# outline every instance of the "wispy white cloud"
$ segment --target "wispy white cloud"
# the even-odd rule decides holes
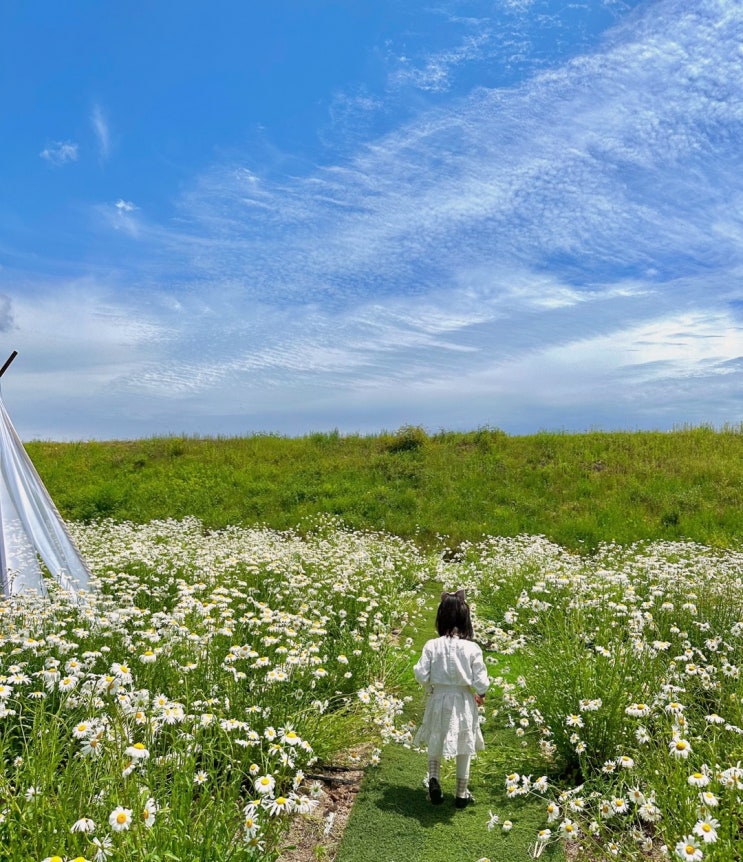
[[[499,5],[511,11],[525,12],[531,8],[534,4],[536,0],[499,0]]]
[[[108,121],[100,105],[97,104],[93,106],[90,118],[90,121],[97,140],[99,152],[99,156],[102,161],[106,161],[109,157],[111,145],[110,131]]]
[[[52,166],[59,167],[78,159],[78,144],[68,141],[56,141],[44,148],[39,154],[41,158],[48,162]]]
[[[700,310],[692,313],[679,313],[644,321],[594,337],[578,337],[560,344],[521,354],[475,371],[465,385],[471,399],[489,399],[501,406],[499,422],[518,425],[520,417],[540,417],[541,427],[561,427],[582,431],[589,427],[632,428],[647,427],[666,428],[683,424],[732,424],[738,421],[740,401],[735,389],[743,383],[743,326],[730,315],[716,310],[708,314]],[[430,382],[433,389],[459,400],[445,379]]]
[[[114,203],[97,206],[97,210],[107,224],[115,230],[123,233],[133,238],[141,237],[142,227],[141,219],[138,214],[139,209],[133,202],[119,199]]]
[[[399,57],[396,70],[390,74],[390,86],[413,86],[425,91],[440,92],[448,90],[451,85],[451,77],[454,71],[463,65],[482,59],[486,48],[492,38],[487,30],[466,35],[457,46],[426,56],[421,63],[404,55]]]
[[[358,88],[352,92],[345,90],[334,93],[328,108],[328,127],[319,131],[319,137],[325,146],[336,151],[343,147],[344,143],[350,146],[358,145],[360,141],[367,140],[375,120],[379,113],[384,111],[385,105],[383,98],[378,95],[374,95],[364,88]]]
[[[582,339],[552,348],[542,357],[545,367],[580,370],[580,377],[584,382],[587,373],[600,380],[608,371],[616,375],[632,375],[634,383],[661,382],[669,378],[706,376],[727,373],[727,363],[743,356],[743,324],[721,309],[708,312],[699,309],[692,312],[683,312],[641,322],[635,325],[599,336]]]

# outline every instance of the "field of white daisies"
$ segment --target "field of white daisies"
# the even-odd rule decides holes
[[[401,703],[384,688],[393,671],[391,629],[398,622],[405,595],[416,590],[427,566],[412,546],[393,537],[347,533],[327,522],[310,536],[240,528],[207,533],[195,519],[138,526],[110,522],[74,528],[75,540],[95,575],[93,589],[76,599],[53,590],[49,598],[19,596],[0,604],[0,845],[3,859],[15,860],[230,860],[275,858],[288,820],[311,812],[322,787],[307,777],[315,765],[338,756],[375,763],[379,754],[372,745],[393,738]]]
[[[511,726],[515,740],[513,771],[502,778],[509,799],[540,798],[546,819],[531,848],[535,859],[552,841],[563,840],[586,851],[588,858],[711,860],[726,862],[740,858],[743,842],[743,713],[740,668],[743,663],[743,552],[717,551],[693,543],[663,542],[625,547],[606,545],[588,559],[565,551],[542,538],[526,537],[515,539],[492,538],[466,549],[458,578],[476,599],[477,629],[497,653],[509,656],[510,669],[495,681],[502,698],[493,712],[494,723]],[[490,828],[499,821],[499,812],[492,812]]]
[[[410,743],[412,730],[403,717],[403,669],[411,664],[410,644],[398,638],[422,585],[432,580],[467,589],[478,637],[497,671],[482,719],[486,742],[491,731],[511,731],[510,768],[490,777],[494,786],[506,787],[508,808],[491,811],[482,828],[518,821],[519,804],[537,797],[544,810],[543,828],[533,837],[533,857],[561,839],[586,850],[588,858],[733,860],[743,839],[743,723],[739,671],[743,658],[743,554],[683,542],[603,547],[590,556],[572,554],[540,537],[492,538],[462,547],[454,560],[388,534],[354,532],[327,518],[308,534],[237,527],[211,532],[189,519],[142,525],[109,522],[73,526],[76,541],[95,575],[93,588],[83,596],[16,597],[0,605],[0,848],[9,862],[72,862],[277,859],[289,824],[297,817],[311,817],[323,790],[312,774],[339,757],[366,765],[378,763],[385,742]]]

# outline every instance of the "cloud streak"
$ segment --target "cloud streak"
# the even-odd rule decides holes
[[[425,91],[443,92],[451,88],[452,82],[452,74],[463,65],[482,59],[491,38],[490,33],[480,31],[464,37],[457,46],[427,57],[422,65],[418,65],[405,56],[398,58],[398,69],[390,75],[390,85],[394,87],[413,86]]]
[[[100,105],[94,105],[91,113],[90,120],[98,145],[99,155],[101,161],[106,161],[109,157],[111,146],[110,132],[108,122]]]
[[[12,298],[8,296],[0,293],[0,332],[6,333],[13,330],[15,323]]]
[[[41,158],[54,167],[60,167],[71,162],[77,161],[78,157],[78,144],[68,141],[57,141],[44,148],[39,154]]]

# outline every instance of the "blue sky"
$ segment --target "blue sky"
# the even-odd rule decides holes
[[[549,0],[306,2],[65,2],[4,0],[0,14],[0,350],[20,354],[2,381],[3,397],[22,439],[129,439],[159,434],[370,433],[414,423],[432,431],[500,427],[512,435],[547,430],[667,429],[685,424],[738,425],[743,417],[743,7],[741,0]]]

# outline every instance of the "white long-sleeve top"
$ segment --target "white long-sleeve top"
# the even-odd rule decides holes
[[[472,641],[448,636],[442,636],[431,640],[425,644],[420,658],[413,669],[416,680],[423,686],[434,685],[472,687],[477,694],[484,695],[489,687],[490,681],[480,647]]]

